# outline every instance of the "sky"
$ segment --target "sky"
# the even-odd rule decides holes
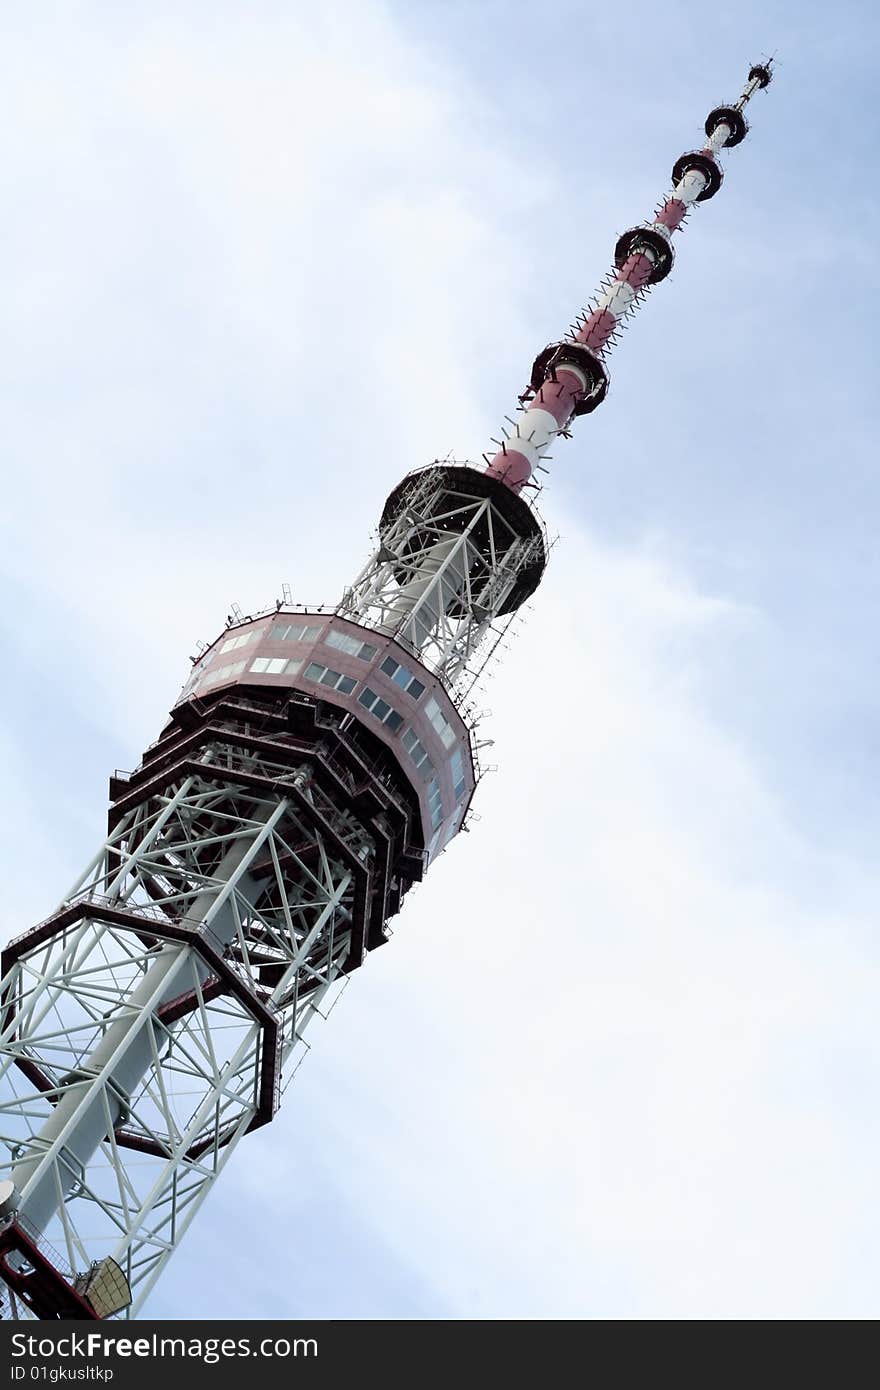
[[[620,10],[564,0],[541,14],[520,1],[100,5],[2,6],[0,162],[7,191],[0,228],[2,417],[2,740],[5,939],[49,914],[103,837],[108,774],[135,765],[183,683],[196,642],[215,638],[233,601],[249,612],[272,602],[288,581],[298,602],[333,602],[361,565],[386,494],[407,470],[448,454],[478,460],[525,382],[536,350],[562,333],[607,269],[618,233],[652,212],[678,154],[699,144],[706,112],[738,95],[751,62],[776,50],[777,78],[752,104],[749,138],[727,156],[725,185],[678,237],[676,270],[650,297],[612,357],[609,399],[558,447],[539,503],[557,544],[545,579],[486,691],[481,736],[495,740],[474,821],[408,898],[389,944],[352,977],[271,1125],[244,1140],[145,1310],[164,1318],[873,1318],[879,1315],[878,1210],[878,757],[876,308],[878,14],[871,4],[632,2]]]

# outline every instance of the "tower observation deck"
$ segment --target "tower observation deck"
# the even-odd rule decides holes
[[[111,777],[107,838],[51,916],[8,943],[3,953],[0,1047],[0,1315],[21,1318],[136,1316],[240,1140],[272,1119],[304,1049],[306,1031],[351,974],[382,944],[407,892],[461,829],[480,775],[468,692],[517,610],[541,582],[548,555],[545,530],[530,500],[549,445],[602,403],[608,390],[608,358],[621,325],[673,268],[673,240],[694,205],[712,199],[722,184],[719,154],[744,140],[746,104],[772,79],[770,62],[753,65],[739,100],[713,109],[705,124],[705,144],[675,161],[671,189],[651,219],[628,230],[616,242],[613,268],[566,336],[537,354],[526,389],[485,467],[439,461],[405,476],[384,503],[375,552],[334,609],[309,612],[284,600],[257,616],[231,615],[224,630],[196,661],[163,729],[133,772]]]

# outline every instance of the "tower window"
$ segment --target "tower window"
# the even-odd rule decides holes
[[[381,722],[385,723],[391,730],[396,732],[403,722],[403,717],[384,700],[368,687],[365,687],[358,698],[360,704]]]
[[[434,773],[434,766],[426,750],[411,728],[407,728],[402,736],[402,743],[417,768],[427,775]]]
[[[260,631],[252,629],[248,632],[228,639],[222,643],[218,650],[220,654],[237,649],[248,643],[255,638],[261,635]]]
[[[412,699],[418,700],[425,691],[425,686],[404,666],[389,656],[381,663],[381,670],[410,695]]]
[[[298,673],[302,665],[301,661],[288,660],[284,658],[256,658],[250,665],[250,671],[256,673],[292,675]]]
[[[234,663],[225,665],[209,672],[200,683],[203,687],[226,680],[230,679],[242,672],[245,666],[245,661],[241,661]]]
[[[366,661],[371,661],[377,652],[377,648],[350,635],[336,630],[330,630],[324,639],[328,645]]]
[[[425,713],[446,748],[450,748],[456,741],[456,733],[452,726],[441,710],[435,698],[431,697],[425,707]]]
[[[312,662],[304,671],[304,679],[323,684],[344,694],[349,694],[355,689],[357,682],[352,678],[329,668]]]
[[[460,798],[464,791],[466,786],[466,777],[464,767],[464,758],[462,749],[458,748],[452,758],[450,763],[454,790],[454,794],[456,799]]]
[[[322,629],[318,626],[307,626],[300,623],[288,624],[275,623],[272,627],[269,635],[273,640],[312,641],[316,639]]]

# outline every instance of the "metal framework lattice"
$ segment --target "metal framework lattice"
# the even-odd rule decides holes
[[[365,864],[373,848],[332,806],[304,769],[291,772],[218,741],[204,749],[201,768],[125,813],[54,916],[6,948],[15,961],[3,976],[3,1028],[0,1034],[0,1143],[7,1156],[0,1172],[14,1181],[29,1219],[63,1250],[72,1271],[105,1254],[116,1258],[132,1284],[134,1315],[243,1133],[274,1115],[283,1073],[295,1069],[306,1029],[341,974],[349,956],[355,887],[351,856]],[[322,819],[334,830],[329,839],[317,828]],[[277,786],[287,778],[291,794],[279,796]]]
[[[485,474],[465,465],[434,465],[410,474],[391,497],[380,527],[380,545],[345,594],[337,612],[359,623],[391,635],[411,651],[451,689],[478,672],[493,636],[501,631],[522,598],[517,593],[527,575],[529,591],[536,586],[546,562],[547,542],[537,514],[523,502],[512,516],[507,490],[486,491]]]

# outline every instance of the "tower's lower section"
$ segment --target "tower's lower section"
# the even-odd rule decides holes
[[[305,1047],[305,1031],[316,1014],[325,1012],[341,982],[385,936],[385,924],[424,865],[424,836],[418,798],[393,753],[352,716],[302,692],[240,686],[176,708],[173,719],[134,775],[112,779],[108,838],[86,873],[53,915],[4,950],[0,1044],[0,1179],[15,1184],[6,1221],[0,1221],[0,1279],[7,1284],[2,1316],[95,1316],[95,1267],[115,1260],[130,1286],[135,1315],[242,1135],[270,1120]],[[33,1254],[48,1241],[59,1255]]]

